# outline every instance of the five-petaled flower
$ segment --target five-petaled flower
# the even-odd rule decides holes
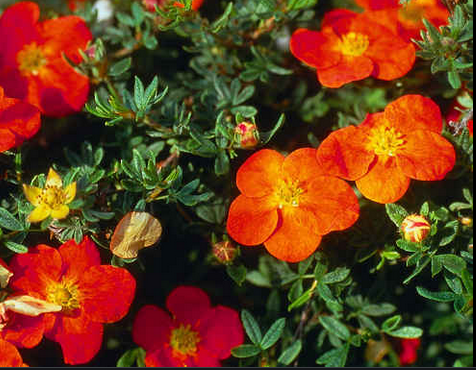
[[[228,234],[239,243],[248,246],[264,244],[269,253],[278,259],[290,262],[297,262],[303,260],[313,253],[319,245],[322,236],[332,231],[348,229],[359,217],[359,207],[357,198],[351,187],[342,180],[327,174],[319,165],[316,159],[316,150],[312,148],[301,148],[285,157],[276,151],[267,149],[260,150],[247,159],[237,172],[236,184],[241,193],[230,206],[227,223]]]
[[[424,181],[442,180],[455,164],[455,151],[451,143],[440,135],[443,127],[440,109],[431,99],[418,95],[406,95],[389,104],[383,112],[367,115],[366,119],[358,126],[350,126],[331,133],[321,144],[317,151],[317,158],[322,167],[332,174],[348,180],[355,181],[358,189],[365,197],[379,203],[392,203],[401,198],[406,192],[412,179]]]
[[[8,96],[24,100],[38,107],[44,115],[57,116],[62,116],[80,111],[87,99],[89,90],[89,79],[84,75],[77,72],[68,62],[65,57],[77,64],[82,60],[78,49],[85,49],[88,42],[93,36],[82,18],[75,16],[67,16],[38,22],[40,11],[36,3],[26,1],[14,4],[5,10],[0,18],[0,84]]]
[[[420,31],[425,29],[423,18],[426,19],[437,28],[448,23],[449,11],[440,0],[411,0],[406,4],[401,4],[399,0],[356,0],[356,3],[365,9],[370,10],[389,10],[393,9],[396,13],[398,19],[397,28],[398,32],[405,40],[420,39]]]
[[[306,29],[298,29],[293,33],[290,43],[290,50],[295,57],[306,64],[317,69],[318,80],[326,87],[337,88],[351,82],[361,80],[370,76],[383,80],[392,80],[404,76],[413,66],[415,59],[415,47],[410,43],[403,40],[389,28],[397,19],[384,11],[374,12],[369,11],[361,14],[343,9],[338,9],[327,13],[324,17],[321,31],[317,32]]]
[[[172,317],[159,307],[152,305],[143,306],[139,311],[134,321],[133,328],[133,341],[146,350],[145,364],[149,367],[221,367],[220,361],[229,357],[231,349],[243,343],[244,338],[243,329],[237,312],[231,308],[219,305],[212,308],[209,298],[205,292],[199,288],[188,286],[181,286],[174,289],[169,295],[166,301],[166,306]]]
[[[45,336],[61,345],[65,363],[70,364],[81,364],[90,361],[100,349],[103,335],[103,323],[110,323],[118,321],[126,315],[135,293],[135,279],[126,269],[100,264],[100,257],[96,245],[86,236],[79,245],[70,240],[57,249],[46,245],[39,245],[29,249],[28,253],[15,255],[9,263],[13,274],[10,285],[16,292],[24,294],[62,306],[61,312],[44,313],[46,323]]]
[[[0,153],[22,144],[24,140],[28,139],[35,135],[41,126],[40,115],[40,111],[34,106],[30,104],[14,98],[5,97],[3,88],[0,85]]]
[[[47,177],[44,189],[24,184],[23,185],[24,193],[27,199],[35,208],[28,217],[28,222],[39,222],[50,216],[55,219],[64,219],[69,213],[69,209],[68,204],[72,202],[76,194],[76,182],[72,182],[63,189],[63,182],[59,175],[50,167]]]

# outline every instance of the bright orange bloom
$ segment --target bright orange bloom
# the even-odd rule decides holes
[[[17,349],[14,345],[0,338],[0,367],[24,367],[28,365],[24,364],[20,354]]]
[[[290,50],[295,57],[306,64],[317,69],[317,77],[321,84],[326,87],[337,88],[351,82],[361,80],[371,76],[383,80],[392,80],[404,76],[413,66],[415,59],[415,49],[413,45],[403,40],[395,33],[391,31],[392,24],[396,24],[396,16],[390,12],[383,11],[377,12],[367,12],[360,14],[342,9],[337,9],[326,14],[324,18],[321,32],[312,31],[307,29],[298,29],[293,33],[290,43]]]
[[[101,348],[103,332],[103,323],[116,322],[125,316],[133,299],[136,285],[133,277],[126,269],[100,264],[100,257],[96,245],[86,236],[79,245],[70,240],[57,249],[46,245],[40,245],[29,249],[28,253],[15,255],[10,262],[10,267],[13,273],[10,286],[18,292],[62,306],[62,311],[44,314],[46,324],[45,336],[61,345],[65,363],[70,364],[82,364],[91,360]]]
[[[219,305],[212,308],[208,295],[201,289],[189,286],[181,286],[174,289],[167,298],[166,306],[172,317],[159,307],[152,305],[143,306],[139,311],[134,321],[132,334],[134,342],[146,350],[145,363],[147,367],[221,367],[220,361],[229,357],[231,349],[243,343],[244,337],[242,325],[237,312],[231,308]]]
[[[371,114],[358,126],[350,126],[331,133],[321,144],[317,152],[317,158],[322,167],[330,173],[348,180],[356,181],[357,188],[367,198],[380,203],[392,203],[401,198],[407,190],[411,179],[426,181],[442,180],[455,164],[455,152],[451,143],[441,136],[442,120],[440,109],[431,99],[418,95],[406,95],[389,104],[382,113]]]
[[[400,35],[406,40],[417,39],[421,39],[420,35],[420,31],[425,29],[422,19],[426,19],[437,28],[448,24],[448,20],[450,13],[440,0],[411,0],[409,4],[404,5],[400,4],[399,0],[356,0],[357,4],[368,10],[396,9],[398,16],[398,30]]]
[[[91,33],[83,19],[76,16],[69,16],[38,22],[40,13],[38,5],[32,2],[19,2],[7,8],[0,18],[0,83],[8,96],[24,100],[38,107],[45,115],[54,116],[63,116],[81,110],[88,97],[89,87],[89,79],[75,70],[67,61],[64,55],[74,63],[78,63],[82,60],[78,49],[85,49],[88,41],[92,39]]]
[[[30,138],[35,135],[40,128],[41,124],[39,111],[36,107],[17,99],[5,97],[3,88],[0,85],[0,152],[2,152],[21,145],[23,141]]]
[[[227,229],[230,236],[240,244],[250,246],[264,244],[269,253],[282,261],[297,262],[305,259],[315,251],[321,240],[321,236],[335,230],[343,230],[349,228],[359,217],[359,207],[357,198],[351,187],[345,182],[324,172],[316,160],[316,150],[311,148],[301,148],[285,157],[276,151],[267,149],[258,151],[245,161],[238,171],[236,182],[241,193],[230,206],[227,223]]]

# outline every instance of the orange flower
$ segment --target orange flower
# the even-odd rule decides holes
[[[316,150],[311,148],[302,148],[293,152],[286,157],[275,151],[266,149],[254,153],[240,168],[237,173],[237,185],[242,194],[237,197],[230,206],[227,223],[228,234],[239,243],[248,246],[264,244],[269,253],[281,260],[295,262],[303,260],[313,253],[319,245],[322,236],[334,230],[342,230],[348,228],[358,219],[359,213],[358,200],[352,189],[346,182],[325,173],[316,161]]]
[[[30,104],[21,101],[17,99],[5,97],[3,88],[0,85],[0,152],[2,152],[21,145],[23,141],[30,138],[35,135],[41,126],[40,113],[38,109]]]
[[[243,329],[237,312],[231,308],[219,305],[212,308],[209,298],[205,292],[199,288],[188,286],[180,286],[173,290],[167,298],[166,305],[172,317],[168,313],[156,306],[152,305],[143,306],[139,311],[134,321],[132,334],[134,342],[146,350],[145,363],[147,367],[221,367],[220,361],[229,357],[231,349],[243,343],[244,338]]]
[[[306,64],[317,69],[317,77],[321,84],[327,87],[336,88],[340,87],[347,83],[364,79],[370,76],[383,80],[392,80],[404,76],[413,66],[415,59],[415,49],[413,45],[403,40],[389,29],[396,22],[396,15],[391,12],[367,12],[360,14],[342,9],[337,9],[326,14],[324,18],[321,32],[304,29],[297,29],[291,37],[290,50],[294,56]]]
[[[425,29],[422,19],[426,19],[437,28],[448,24],[448,19],[450,15],[448,9],[444,6],[440,0],[411,0],[407,5],[400,4],[399,0],[356,0],[357,4],[368,10],[393,9],[397,9],[398,13],[398,31],[402,38],[409,41],[412,39],[420,39],[420,31]]]
[[[89,81],[87,77],[77,72],[67,61],[64,55],[74,63],[79,63],[81,59],[78,49],[85,49],[88,42],[92,36],[83,19],[76,16],[69,16],[38,22],[39,16],[39,8],[37,4],[32,2],[19,2],[7,8],[0,17],[0,82],[8,96],[24,100],[38,107],[45,115],[56,116],[63,116],[81,110],[88,97],[89,87]]]
[[[61,345],[66,364],[81,364],[90,361],[101,348],[104,323],[116,322],[125,316],[133,299],[135,291],[135,280],[127,270],[108,265],[100,265],[100,257],[96,245],[87,237],[78,245],[71,239],[57,249],[42,244],[30,249],[28,253],[15,255],[9,264],[13,274],[10,286],[18,292],[62,306],[62,311],[44,314],[46,324],[45,336]]]
[[[441,136],[442,120],[440,109],[431,99],[418,95],[406,95],[389,104],[383,112],[369,115],[358,127],[350,126],[333,132],[322,142],[317,152],[317,158],[322,167],[330,173],[348,180],[356,181],[357,188],[367,198],[380,203],[392,203],[401,198],[407,190],[411,179],[426,181],[442,180],[455,164],[455,152],[452,144]]]
[[[0,338],[0,366],[5,367],[26,367],[27,365],[23,363],[21,356],[16,347],[10,343]]]

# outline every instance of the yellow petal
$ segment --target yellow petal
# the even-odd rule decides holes
[[[33,210],[28,217],[27,221],[32,223],[36,222],[39,222],[47,218],[51,213],[51,208],[44,204],[41,204]]]
[[[71,203],[74,199],[76,195],[76,182],[74,182],[70,184],[64,189],[64,193],[65,199],[64,203],[67,204]]]
[[[62,180],[60,176],[52,169],[54,168],[50,168],[47,177],[46,182],[46,186],[51,186],[55,187],[62,188]]]
[[[110,243],[110,249],[112,253],[119,257],[128,259],[137,257],[139,250],[152,245],[155,244],[162,234],[162,227],[159,221],[148,213],[146,212],[128,212],[121,220],[116,227]]]
[[[51,216],[55,219],[62,219],[67,217],[69,213],[69,207],[65,205],[62,205],[58,207],[60,208],[53,209],[51,212]]]
[[[40,196],[43,190],[40,188],[23,184],[23,187],[24,193],[27,199],[33,206],[37,207],[39,206],[41,202],[40,200]]]
[[[25,295],[20,296],[16,296],[8,299],[3,302],[5,309],[18,313],[29,316],[37,316],[43,313],[56,312],[61,312],[62,306],[29,296]]]

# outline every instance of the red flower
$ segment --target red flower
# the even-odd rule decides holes
[[[321,84],[327,87],[337,88],[347,83],[364,79],[370,76],[383,80],[392,80],[404,76],[413,66],[415,59],[415,49],[413,45],[403,40],[389,28],[396,23],[396,15],[391,12],[367,12],[360,14],[342,9],[338,9],[330,12],[325,15],[321,32],[304,29],[297,29],[291,37],[290,50],[294,56],[306,64],[317,69],[317,75]]]
[[[8,342],[0,338],[0,366],[5,367],[24,367],[28,365],[24,364],[20,354],[15,346]]]
[[[357,198],[351,187],[345,182],[324,172],[316,160],[316,150],[311,148],[303,148],[294,151],[286,157],[275,151],[266,149],[257,152],[247,159],[237,172],[236,184],[241,193],[230,206],[227,223],[227,230],[230,236],[240,244],[249,246],[263,244],[271,255],[279,259],[290,262],[297,262],[303,260],[313,253],[321,242],[321,236],[335,230],[343,230],[350,227],[359,217],[359,207]]]
[[[89,81],[87,77],[77,72],[66,60],[64,54],[75,63],[79,63],[81,59],[78,49],[85,49],[88,42],[92,36],[83,19],[76,16],[69,16],[38,22],[39,16],[39,8],[37,4],[32,2],[19,2],[6,9],[0,18],[0,84],[8,96],[24,100],[38,107],[45,115],[56,116],[63,116],[81,110],[88,97],[89,87]]]
[[[398,13],[398,32],[405,40],[420,39],[420,31],[425,29],[422,19],[426,19],[437,28],[448,24],[448,19],[450,15],[448,9],[444,6],[440,0],[412,0],[407,4],[400,4],[399,0],[356,0],[357,4],[368,10],[396,9]]]
[[[28,139],[35,135],[41,126],[40,113],[38,109],[30,104],[17,99],[5,97],[3,88],[0,85],[0,152],[3,152],[12,148],[20,146],[24,140]]]
[[[369,115],[359,126],[350,126],[333,132],[322,142],[317,152],[318,161],[325,170],[334,175],[349,180],[356,181],[357,188],[367,198],[380,203],[388,203],[395,202],[403,196],[409,187],[410,179],[425,181],[442,180],[455,164],[455,152],[452,144],[441,136],[442,120],[440,109],[432,100],[419,95],[406,95],[389,104],[383,112]]]
[[[410,339],[402,339],[400,343],[401,345],[401,350],[399,356],[400,366],[412,365],[416,362],[417,358],[417,351],[420,346],[421,342],[419,338],[414,338]]]
[[[12,259],[10,265],[13,275],[10,286],[17,291],[62,306],[61,312],[44,314],[46,323],[45,336],[61,344],[65,363],[78,364],[89,362],[101,347],[104,323],[116,322],[126,315],[135,293],[135,280],[126,269],[101,264],[97,246],[86,236],[79,245],[70,240],[57,249],[42,244],[30,249],[28,253],[15,255]]]
[[[208,296],[204,291],[196,287],[180,286],[171,292],[166,301],[166,306],[172,316],[155,305],[144,305],[138,312],[133,325],[133,341],[146,350],[145,364],[149,367],[221,367],[220,361],[229,357],[231,349],[243,343],[244,336],[242,326],[237,312],[231,308],[219,305],[212,308]]]

